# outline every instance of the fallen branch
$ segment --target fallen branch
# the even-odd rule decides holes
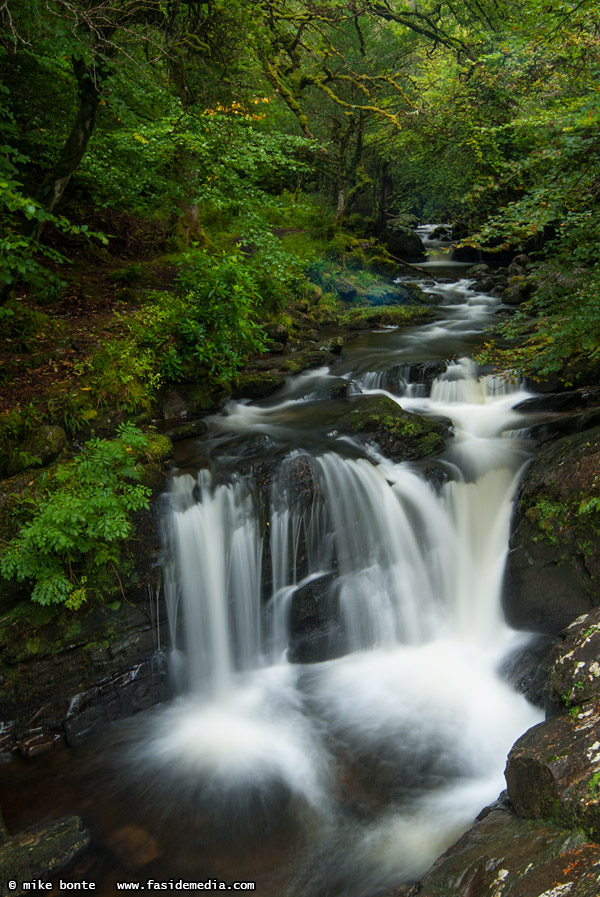
[[[395,256],[388,252],[389,257],[394,261],[403,266],[424,276],[431,276],[429,272],[427,272],[423,269],[417,266],[407,262]]]

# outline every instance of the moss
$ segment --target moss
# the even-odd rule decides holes
[[[350,329],[368,329],[374,326],[382,325],[387,326],[412,326],[436,319],[436,313],[429,308],[420,306],[381,306],[374,308],[362,308],[354,309],[343,312],[337,316],[337,322],[340,326]]]
[[[344,413],[336,422],[337,428],[345,432],[370,436],[376,440],[384,452],[396,460],[418,460],[444,451],[447,429],[444,425],[424,417],[406,412],[391,399],[385,396],[373,396],[359,399],[351,410]]]
[[[173,446],[171,440],[167,437],[158,433],[146,433],[147,446],[145,453],[146,457],[149,462],[157,463],[165,461],[172,457],[173,451]]]
[[[260,399],[270,395],[278,389],[282,387],[285,381],[284,376],[268,371],[262,372],[240,374],[237,379],[234,394],[236,398]]]

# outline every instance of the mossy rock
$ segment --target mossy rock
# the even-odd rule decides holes
[[[370,271],[380,274],[392,276],[398,275],[401,269],[397,262],[392,259],[383,249],[382,251],[369,257],[367,262],[367,266]]]
[[[515,512],[507,566],[504,606],[509,623],[517,628],[556,634],[580,615],[600,604],[600,477],[600,426],[589,430],[564,437],[539,447],[536,458],[526,474]]]
[[[370,329],[374,326],[413,326],[431,321],[436,318],[436,312],[426,306],[410,305],[403,305],[399,306],[384,306],[353,309],[342,313],[337,316],[337,322],[340,327],[356,330]]]
[[[285,376],[275,373],[271,371],[262,371],[264,372],[247,373],[243,373],[238,376],[233,393],[234,398],[245,398],[254,400],[264,398],[275,392],[285,384]]]
[[[38,877],[44,877],[63,868],[80,852],[88,846],[90,839],[90,833],[84,826],[80,818],[75,815],[57,820],[43,823],[15,836],[0,844],[0,867],[4,880],[13,879],[18,882],[29,881]],[[24,894],[20,887],[15,893]]]
[[[445,438],[448,432],[447,426],[431,419],[404,411],[399,405],[387,396],[369,396],[352,400],[352,407],[336,420],[336,429],[342,432],[363,436],[378,443],[384,454],[395,461],[420,460],[442,452],[445,447]]]

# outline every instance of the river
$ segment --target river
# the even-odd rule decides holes
[[[542,714],[511,688],[500,672],[507,657],[524,645],[524,636],[509,629],[502,616],[501,593],[513,498],[530,457],[525,418],[513,408],[529,395],[516,383],[478,370],[470,357],[497,314],[499,299],[477,292],[476,284],[441,257],[428,264],[437,281],[421,280],[422,289],[442,298],[436,322],[411,329],[380,329],[347,342],[337,363],[293,377],[278,394],[261,402],[233,402],[210,420],[207,436],[184,444],[163,501],[165,521],[165,595],[170,611],[173,673],[180,697],[118,726],[85,760],[87,797],[82,812],[96,834],[93,851],[73,866],[72,874],[99,880],[101,893],[113,893],[116,879],[257,881],[256,892],[269,897],[370,897],[396,882],[415,880],[504,788],[503,770],[507,752],[522,732],[542,719]],[[340,409],[381,393],[407,411],[451,422],[451,434],[445,454],[434,462],[394,463],[377,448],[336,431]]]

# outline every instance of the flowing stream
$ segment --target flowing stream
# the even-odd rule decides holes
[[[501,590],[513,498],[530,456],[525,429],[528,421],[513,408],[528,395],[517,384],[479,371],[469,357],[494,319],[498,304],[441,255],[430,263],[452,277],[420,284],[441,302],[435,323],[408,329],[379,328],[347,343],[337,363],[291,378],[279,394],[259,403],[234,402],[211,420],[207,436],[181,444],[165,505],[165,592],[169,607],[172,668],[181,696],[114,729],[94,790],[98,837],[122,858],[111,878],[257,881],[256,892],[269,897],[371,897],[396,882],[416,880],[502,790],[506,754],[518,736],[542,716],[500,676],[502,664],[525,643],[502,619]],[[420,463],[394,463],[379,450],[335,429],[341,412],[369,395],[384,395],[408,411],[451,423],[451,436],[442,458]],[[103,865],[98,860],[82,872],[92,878]]]
[[[294,377],[279,395],[260,403],[235,402],[213,420],[196,462],[192,447],[184,466],[201,471],[174,476],[169,497],[167,586],[175,664],[184,692],[179,699],[147,716],[138,727],[127,773],[168,819],[184,820],[190,837],[211,845],[214,870],[227,878],[226,854],[241,879],[256,874],[265,894],[366,896],[396,881],[416,879],[502,789],[505,757],[516,737],[542,717],[497,673],[504,658],[523,641],[503,621],[500,598],[512,502],[529,454],[523,433],[524,419],[512,408],[528,395],[510,381],[481,374],[467,355],[496,310],[497,300],[474,290],[472,280],[423,283],[423,289],[442,296],[441,319],[422,328],[373,332],[350,344],[338,364]],[[395,464],[379,452],[335,431],[336,407],[367,394],[384,394],[408,411],[451,421],[453,434],[445,455],[434,464]],[[347,398],[332,399],[342,384]]]

